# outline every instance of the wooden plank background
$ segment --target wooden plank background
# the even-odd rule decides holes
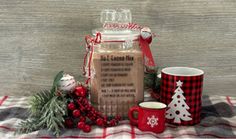
[[[101,26],[99,22],[100,11],[105,8],[128,8],[132,10],[134,22],[148,26],[159,35],[158,39],[154,40],[151,48],[155,56],[155,59],[160,68],[171,66],[188,66],[202,68],[205,72],[204,94],[236,95],[236,35],[236,0],[129,0],[111,0],[95,1],[89,0],[85,1],[79,0],[0,0],[0,95],[28,95],[38,90],[49,87],[55,74],[60,70],[64,70],[74,75],[79,78],[81,74],[82,57],[85,51],[83,48],[84,44],[84,35],[90,34],[91,30]]]

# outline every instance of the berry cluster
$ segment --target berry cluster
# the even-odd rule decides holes
[[[65,125],[67,128],[71,128],[76,127],[84,131],[85,132],[90,132],[91,130],[91,125],[96,124],[97,126],[104,127],[108,127],[117,125],[120,120],[121,120],[121,116],[118,115],[114,117],[116,118],[110,119],[109,119],[105,116],[103,116],[100,112],[96,111],[94,107],[90,104],[87,98],[88,95],[87,90],[84,86],[81,85],[76,87],[73,93],[69,94],[68,95],[69,101],[67,106],[68,108],[68,117],[65,118]]]

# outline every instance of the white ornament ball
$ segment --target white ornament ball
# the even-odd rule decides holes
[[[76,81],[73,76],[72,76],[68,74],[64,74],[62,78],[60,80],[58,84],[58,86],[59,90],[64,91],[74,91],[74,90],[76,86]]]
[[[146,27],[145,27],[141,29],[141,37],[149,43],[151,43],[152,39],[152,34],[150,28]]]

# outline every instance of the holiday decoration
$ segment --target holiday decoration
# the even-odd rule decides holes
[[[157,87],[156,76],[157,72],[154,60],[149,46],[152,41],[153,34],[151,32],[150,28],[140,26],[131,22],[131,12],[127,9],[122,9],[118,11],[114,10],[104,10],[101,14],[101,20],[104,28],[94,30],[94,37],[88,36],[85,37],[86,43],[86,53],[84,57],[83,74],[87,78],[84,84],[76,81],[74,77],[61,71],[55,77],[51,90],[42,91],[34,94],[30,102],[30,115],[28,119],[19,123],[19,127],[17,131],[20,133],[26,133],[45,128],[53,132],[54,135],[59,136],[62,128],[76,128],[86,133],[91,131],[91,126],[96,125],[102,127],[108,127],[117,125],[122,118],[127,116],[129,108],[144,100],[144,82],[155,91]],[[148,117],[148,124],[154,129],[158,124],[158,118],[152,115],[152,117]],[[162,131],[164,127],[163,124],[164,120],[160,120],[161,129],[158,128],[158,132]],[[148,77],[144,80],[144,72]],[[165,110],[165,109],[161,110],[162,114]]]
[[[148,69],[148,67],[147,67],[145,72],[144,75],[144,83],[145,95],[150,96],[158,101],[159,101],[160,97],[160,89],[161,79],[157,77],[158,68],[157,67],[154,69]]]
[[[181,123],[181,120],[185,121],[189,121],[192,120],[191,115],[187,110],[189,109],[189,106],[186,104],[184,95],[182,94],[184,93],[182,89],[181,88],[183,84],[184,83],[179,80],[180,81],[176,82],[177,86],[177,89],[174,91],[175,93],[172,97],[173,100],[170,102],[168,106],[169,108],[166,112],[166,118],[169,119],[174,119],[174,123]]]
[[[59,80],[58,85],[58,89],[62,91],[73,91],[74,90],[76,86],[76,82],[73,76],[72,76],[68,74],[64,74],[62,78]]]
[[[68,76],[68,74],[63,74],[63,70],[56,75],[54,82],[51,90],[42,91],[32,96],[30,103],[30,115],[28,119],[20,123],[18,128],[17,133],[27,133],[45,128],[51,131],[53,131],[54,135],[59,136],[61,129],[65,127],[68,128],[76,128],[80,129],[84,132],[91,132],[91,126],[95,124],[102,127],[106,127],[113,126],[117,125],[121,118],[118,114],[116,117],[108,117],[110,118],[105,117],[99,112],[95,110],[95,109],[90,103],[87,98],[89,94],[88,93],[88,88],[84,85],[80,84],[76,85],[75,89],[67,88],[61,88],[63,83],[68,84],[63,81],[72,79],[72,76]]]
[[[73,111],[74,109],[75,111],[75,104],[71,102],[71,103],[68,104],[68,109]]]
[[[76,119],[77,118],[80,116],[80,110],[76,109],[77,110],[73,110],[73,115]]]
[[[201,119],[201,114],[202,104],[201,100],[202,96],[203,85],[204,73],[202,70],[194,68],[188,67],[168,67],[161,70],[161,84],[160,101],[168,105],[169,105],[167,117],[166,120],[169,123],[180,125],[193,125],[199,123]],[[179,119],[174,120],[174,118],[176,118],[172,115],[178,115]],[[179,116],[180,109],[183,114],[181,113]],[[191,119],[193,120],[186,120],[188,119],[192,118]],[[179,93],[174,93],[177,91]],[[177,121],[181,120],[181,122]],[[190,115],[187,114],[190,113]]]
[[[88,96],[88,90],[85,86],[81,85],[78,85],[72,93],[68,93],[66,96],[66,98],[68,105],[68,115],[65,116],[66,119],[72,119],[73,123],[72,127],[77,127],[77,128],[82,130],[85,132],[90,132],[91,130],[91,125],[96,124],[97,126],[106,127],[113,126],[117,125],[119,120],[121,120],[121,118],[118,114],[116,117],[113,118],[111,117],[110,116],[108,120],[107,117],[105,117],[91,105],[87,98]],[[70,128],[71,124],[69,121],[69,126]],[[68,124],[68,122],[65,122],[65,124]]]
[[[86,95],[86,89],[82,86],[77,86],[75,89],[75,94],[80,97],[85,97]]]
[[[63,71],[60,71],[54,79],[53,85],[51,89],[51,90],[42,91],[33,95],[30,101],[30,115],[28,119],[19,123],[19,126],[17,132],[20,133],[28,133],[37,130],[41,129],[46,128],[52,131],[57,136],[59,135],[60,131],[60,127],[64,127],[64,116],[67,115],[67,110],[65,101],[64,94],[58,90],[58,83],[63,76]]]
[[[142,39],[146,40],[149,44],[152,42],[152,34],[150,28],[146,27],[145,27],[141,29],[141,35]]]
[[[166,107],[167,107],[164,103],[153,101],[145,101],[147,102],[142,102],[137,106],[131,107],[131,108],[128,113],[128,116],[132,125],[136,125],[138,129],[142,130],[143,131],[150,131],[156,133],[160,133],[164,131],[165,129],[165,117]],[[135,114],[137,114],[138,112],[138,117],[136,118]]]
[[[146,123],[149,125],[153,128],[153,127],[158,125],[158,118],[153,115],[151,117],[147,117],[148,122]]]
[[[93,36],[88,35],[85,37],[86,43],[86,53],[84,59],[84,74],[87,78],[86,83],[91,86],[90,98],[96,109],[100,111],[107,116],[119,114],[123,117],[127,117],[127,112],[130,107],[135,105],[144,100],[144,70],[146,66],[151,69],[155,69],[155,63],[149,46],[152,40],[152,34],[150,28],[146,27],[142,27],[136,24],[132,23],[131,13],[129,9],[119,9],[115,10],[111,9],[102,10],[100,20],[104,27],[93,30]],[[154,79],[152,83],[154,84]]]

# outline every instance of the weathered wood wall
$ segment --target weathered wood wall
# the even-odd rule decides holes
[[[49,87],[52,81],[53,76],[60,70],[64,70],[74,75],[78,78],[81,73],[82,57],[85,50],[83,49],[84,41],[84,35],[89,34],[92,29],[101,26],[99,22],[99,15],[101,10],[105,8],[128,8],[132,10],[134,22],[148,26],[159,35],[158,39],[153,41],[152,50],[158,64],[161,68],[169,66],[186,66],[199,67],[205,71],[205,75],[204,94],[236,95],[236,0],[131,0],[133,1],[121,0],[86,1],[78,0],[0,0],[0,95],[28,95],[33,93],[33,91]]]

